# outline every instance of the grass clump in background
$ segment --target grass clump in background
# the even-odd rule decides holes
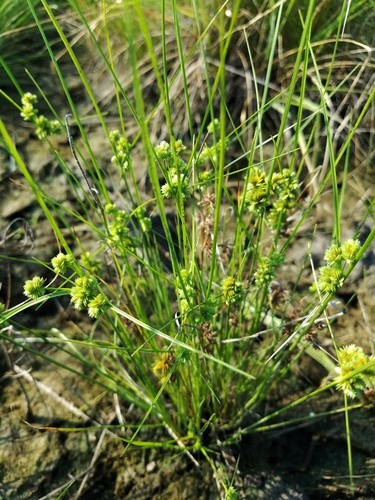
[[[372,217],[373,201],[351,237],[342,237],[347,178],[354,161],[363,162],[365,154],[355,160],[352,151],[357,134],[374,103],[374,90],[366,83],[372,62],[366,47],[345,35],[348,24],[366,11],[366,3],[358,2],[326,7],[336,15],[320,25],[321,8],[309,0],[298,12],[296,2],[280,2],[262,9],[253,1],[203,6],[195,2],[103,2],[93,7],[81,2],[70,1],[83,33],[66,33],[48,1],[43,0],[43,20],[30,0],[28,5],[66,98],[66,118],[54,106],[53,97],[44,93],[34,74],[35,93],[25,93],[4,57],[3,67],[19,92],[19,100],[0,92],[35,129],[36,136],[51,143],[51,151],[66,177],[75,201],[74,206],[54,199],[53,186],[47,192],[33,176],[17,150],[5,123],[1,122],[3,143],[32,188],[57,241],[52,261],[41,263],[39,275],[25,282],[26,301],[2,311],[2,337],[12,343],[6,328],[19,313],[64,296],[92,322],[78,335],[53,329],[35,335],[64,351],[94,373],[93,381],[120,399],[125,408],[133,403],[140,411],[138,426],[118,435],[128,443],[185,451],[195,464],[207,458],[224,494],[230,490],[230,481],[217,473],[217,458],[222,446],[238,441],[242,435],[266,428],[291,407],[287,405],[268,414],[265,409],[271,390],[289,376],[303,355],[317,359],[331,377],[325,385],[292,402],[293,407],[336,386],[343,391],[343,405],[348,412],[348,399],[374,386],[375,360],[355,346],[339,347],[329,323],[328,305],[373,242],[374,229],[360,241],[360,229],[369,213]],[[303,311],[300,304],[299,275],[290,277],[290,289],[277,280],[288,251],[306,225],[314,231],[311,219],[328,189],[331,194],[331,242],[319,271],[311,260],[311,290],[304,290]],[[87,98],[86,111],[100,126],[108,148],[108,162],[104,167],[95,157],[82,111],[72,97],[66,75],[45,29],[52,30],[74,67]],[[317,322],[328,324],[334,348],[334,355],[314,347]],[[66,132],[75,166],[61,156],[50,136]],[[83,39],[94,59],[95,72],[85,71],[85,60],[76,56],[76,38]],[[161,429],[154,444],[142,434],[155,422]],[[298,25],[299,39],[286,38],[290,21]],[[347,419],[350,478],[353,474],[350,456],[350,427]],[[80,145],[73,138],[72,125],[78,126]],[[349,57],[349,68],[342,76],[343,57]],[[36,109],[42,99],[50,117]],[[85,239],[81,238],[77,226],[85,226]],[[21,346],[37,355],[31,344]],[[87,245],[87,232],[95,245]]]

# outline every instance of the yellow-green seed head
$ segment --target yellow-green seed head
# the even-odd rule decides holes
[[[33,299],[39,298],[45,294],[45,288],[44,286],[46,279],[38,276],[36,276],[31,279],[26,281],[24,285],[24,293],[28,298]]]

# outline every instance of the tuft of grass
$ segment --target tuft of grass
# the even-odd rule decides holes
[[[359,395],[374,382],[374,360],[370,357],[346,370],[331,327],[334,355],[316,347],[317,324],[328,324],[342,312],[330,316],[326,308],[370,246],[375,236],[373,229],[360,244],[358,231],[343,239],[343,214],[354,141],[374,104],[375,90],[360,83],[373,63],[365,46],[341,37],[352,8],[347,4],[322,32],[313,31],[319,11],[312,0],[298,14],[300,37],[287,53],[278,44],[293,9],[282,1],[259,13],[253,22],[245,1],[207,6],[192,2],[106,2],[86,12],[84,3],[71,1],[111,97],[107,115],[97,80],[89,74],[48,0],[42,0],[43,17],[30,0],[28,6],[70,107],[70,116],[60,117],[51,97],[39,86],[37,74],[32,80],[36,93],[26,93],[16,75],[5,65],[20,94],[17,103],[2,89],[1,93],[35,129],[36,136],[48,142],[54,133],[67,133],[75,169],[51,143],[51,151],[62,170],[75,200],[74,206],[55,199],[30,172],[3,121],[0,126],[4,144],[33,191],[55,235],[57,246],[51,261],[41,264],[40,275],[24,283],[25,301],[1,312],[1,337],[53,363],[57,361],[12,338],[6,330],[19,313],[64,296],[90,321],[90,328],[78,336],[67,331],[47,330],[40,339],[66,352],[96,375],[80,374],[143,412],[141,420],[132,435],[120,436],[130,445],[164,445],[166,449],[184,450],[197,466],[203,456],[216,471],[216,455],[222,445],[235,442],[244,434],[267,429],[288,410],[339,385],[345,397]],[[304,290],[304,310],[299,310],[298,275],[290,278],[292,289],[277,281],[287,253],[306,225],[311,228],[323,195],[332,192],[332,242],[319,273],[312,264],[311,290]],[[274,387],[287,378],[303,355],[317,359],[332,377],[339,368],[340,378],[267,415],[266,404]],[[67,76],[46,30],[54,29],[79,78],[107,146],[107,165],[101,165],[93,150],[81,108],[71,95]],[[142,441],[142,429],[156,421],[165,432],[155,443]],[[343,122],[337,117],[360,88],[360,97]],[[343,55],[351,60],[347,72],[339,78]],[[222,491],[233,494],[231,481],[220,479]],[[254,424],[243,425],[255,411],[262,415]],[[252,41],[246,32],[260,26],[259,36]],[[81,144],[74,141],[71,125],[78,126]],[[41,98],[51,115],[43,116],[38,109]],[[373,213],[373,200],[358,225]],[[350,47],[356,47],[356,60],[350,58]],[[87,233],[96,246],[86,245]],[[121,56],[115,50],[124,44]]]

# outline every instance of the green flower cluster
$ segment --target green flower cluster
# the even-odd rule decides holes
[[[131,160],[129,144],[126,137],[122,136],[118,130],[112,130],[109,135],[109,139],[113,149],[114,153],[111,159],[112,163],[120,168],[122,174],[129,171],[131,164]]]
[[[221,288],[223,301],[228,305],[236,303],[240,303],[243,297],[244,291],[241,282],[236,281],[234,277],[228,276],[222,280]]]
[[[105,210],[106,213],[111,216],[111,220],[108,223],[108,230],[110,243],[115,247],[120,249],[127,249],[133,250],[136,245],[136,241],[134,237],[132,237],[130,233],[130,229],[128,224],[129,220],[129,214],[124,210],[119,209],[113,204],[110,203],[106,205]]]
[[[144,207],[141,206],[137,208],[135,212],[135,216],[139,222],[140,228],[143,233],[147,233],[151,230],[152,224],[151,218],[147,216]]]
[[[108,305],[108,300],[106,296],[102,293],[100,291],[94,298],[89,301],[88,306],[88,315],[92,318],[98,318],[100,314],[102,314],[107,309]]]
[[[277,252],[273,252],[270,257],[266,256],[259,258],[257,271],[255,273],[255,283],[257,287],[261,288],[269,285],[274,278],[276,273],[277,268],[285,261],[283,255]]]
[[[71,289],[70,293],[72,302],[77,310],[81,310],[87,307],[89,316],[96,319],[101,313],[105,311],[108,305],[108,301],[105,295],[100,290],[98,281],[94,277],[86,276],[76,278],[74,285]]]
[[[89,316],[96,319],[101,313],[105,311],[108,305],[108,299],[100,290],[98,280],[91,276],[83,276],[75,279],[74,284],[70,290],[71,300],[77,310],[81,310],[87,307]],[[57,275],[64,275],[68,268],[72,268],[75,264],[75,260],[72,254],[65,254],[61,252],[51,259],[51,263],[54,270]],[[80,261],[81,266],[92,273],[99,273],[100,269],[100,262],[94,259],[89,252],[83,252]],[[34,286],[38,283],[34,277],[35,282]],[[31,284],[27,286],[30,288]],[[26,288],[27,282],[24,287]]]
[[[299,192],[299,184],[295,173],[289,169],[284,169],[280,172],[276,172],[272,174],[271,178],[267,177],[266,172],[257,167],[253,167],[250,172],[244,196],[244,203],[249,212],[259,215],[267,214],[267,219],[271,228],[275,229],[285,224],[287,218],[288,212],[296,206],[296,202]]]
[[[177,276],[175,281],[176,285],[176,292],[179,299],[180,309],[181,316],[185,316],[191,308],[191,302],[195,303],[196,294],[195,290],[192,276],[190,271],[183,268],[180,272],[180,276]]]
[[[24,295],[29,298],[32,299],[36,299],[44,295],[45,293],[45,289],[44,285],[46,281],[46,279],[39,276],[36,276],[31,279],[26,281],[24,285]]]
[[[98,294],[99,286],[98,281],[94,277],[84,276],[82,277],[78,277],[74,282],[74,286],[72,287],[70,292],[71,296],[71,300],[76,308],[76,309],[81,310],[88,306],[89,302]]]
[[[169,375],[172,368],[175,362],[175,358],[174,354],[169,352],[165,352],[160,355],[153,365],[152,369],[153,373],[157,376],[161,383],[166,383],[169,379]]]
[[[362,348],[352,344],[351,345],[345,346],[339,349],[337,355],[338,357],[339,367],[335,369],[338,375],[335,379],[338,388],[344,392],[348,396],[353,398],[366,389],[375,387],[375,364],[369,367],[364,368],[370,361],[375,360],[373,356],[369,357],[364,353]],[[345,380],[345,377],[356,370],[360,371],[351,377]]]
[[[74,283],[70,291],[71,301],[74,305],[76,309],[81,310],[87,307],[89,316],[96,319],[100,314],[106,310],[108,306],[108,299],[100,290],[99,283],[96,278],[89,276],[82,276],[75,279]],[[24,294],[31,299],[37,299],[45,294],[45,286],[46,279],[35,275],[32,279],[26,281],[24,285]],[[51,259],[51,263],[54,270],[57,275],[65,274],[68,268],[73,267],[75,261],[73,255],[66,255],[61,252]]]
[[[66,273],[67,269],[72,267],[74,264],[74,258],[72,254],[68,254],[68,255],[61,252],[51,259],[51,263],[54,271],[57,275],[63,275]]]
[[[37,96],[28,92],[24,94],[21,100],[22,106],[21,117],[26,121],[32,121],[35,117],[37,115],[38,111],[35,107],[36,102],[37,104]]]
[[[318,279],[318,286],[320,291],[324,293],[333,293],[344,283],[345,277],[345,263],[351,264],[355,259],[360,249],[360,244],[359,240],[350,239],[341,244],[334,243],[325,251],[324,259],[327,263],[327,265],[321,268]]]
[[[327,263],[331,265],[344,262],[350,263],[354,261],[357,256],[360,249],[360,241],[358,240],[349,239],[341,245],[333,243],[330,248],[325,252],[324,259]]]
[[[176,140],[173,151],[170,145],[166,141],[162,141],[159,145],[155,147],[155,154],[163,171],[166,181],[167,181],[161,188],[162,195],[166,198],[174,197],[180,194],[184,200],[189,196],[189,179],[188,164],[180,157],[185,148],[181,140]]]
[[[58,120],[51,120],[47,119],[44,115],[38,115],[38,109],[34,106],[37,102],[37,97],[33,94],[29,93],[25,93],[22,98],[22,106],[21,117],[26,121],[32,121],[36,127],[36,134],[39,139],[42,139],[46,137],[60,132],[62,127]]]
[[[334,265],[330,266],[325,266],[320,269],[320,273],[318,279],[318,286],[320,291],[324,293],[333,293],[339,288],[343,285],[345,277],[343,269],[340,266]]]
[[[45,293],[45,285],[46,279],[35,275],[32,279],[26,281],[24,285],[24,294],[29,298],[35,299],[44,295]],[[56,256],[51,259],[51,264],[54,271],[57,275],[64,275],[68,268],[72,268],[74,264],[75,260],[72,254],[66,254],[59,252]]]

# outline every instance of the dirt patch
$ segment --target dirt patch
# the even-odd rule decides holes
[[[17,370],[13,377],[2,383],[0,461],[0,493],[3,498],[56,498],[64,492],[68,498],[146,498],[216,499],[219,495],[209,467],[202,457],[196,457],[201,465],[197,467],[183,454],[150,449],[127,448],[120,429],[113,435],[111,430],[96,426],[96,422],[111,424],[116,423],[116,416],[109,397],[92,384],[87,383],[74,375],[45,363],[31,363],[29,358],[27,365],[32,367],[32,377],[22,375],[24,368]],[[344,418],[342,414],[324,417],[313,423],[297,425],[289,429],[260,433],[245,437],[237,445],[224,448],[217,462],[226,467],[241,498],[247,499],[310,498],[344,498],[353,496],[347,481],[347,460]],[[374,494],[373,479],[375,471],[375,415],[371,407],[351,412],[351,431],[354,469],[357,477],[355,492],[356,498],[372,498]],[[335,394],[323,401],[313,402],[304,411],[319,412],[332,410],[340,404],[339,396]],[[131,412],[127,417],[132,421]]]

